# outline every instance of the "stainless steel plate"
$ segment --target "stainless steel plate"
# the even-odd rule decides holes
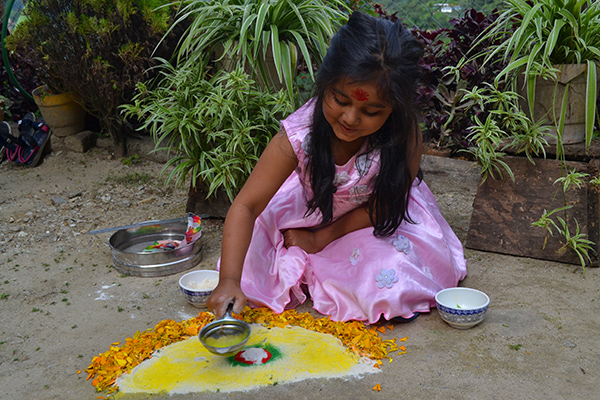
[[[120,271],[133,276],[148,277],[154,277],[170,275],[189,269],[198,264],[202,258],[202,237],[190,245],[175,249],[155,252],[144,252],[143,250],[157,241],[166,240],[184,240],[188,222],[174,222],[172,223],[147,225],[142,227],[119,230],[110,237],[109,242],[112,252],[113,265]]]

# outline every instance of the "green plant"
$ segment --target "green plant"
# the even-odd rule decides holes
[[[176,4],[155,10],[158,6],[166,4],[168,0],[28,0],[23,13],[27,18],[18,24],[12,35],[7,38],[7,45],[13,53],[25,52],[40,65],[39,78],[47,84],[54,93],[74,92],[75,98],[87,111],[98,118],[103,129],[110,134],[116,142],[121,143],[125,141],[126,125],[119,115],[118,106],[131,100],[136,82],[149,78],[148,68],[154,64],[152,53],[168,28],[176,10]],[[170,56],[170,37],[158,51],[164,56]]]
[[[279,118],[291,112],[292,107],[283,90],[273,94],[259,89],[243,70],[239,69],[229,72],[222,70],[210,77],[201,65],[174,68],[166,64],[152,90],[144,83],[138,84],[139,94],[134,97],[134,104],[124,107],[124,112],[142,121],[141,129],[149,129],[156,143],[156,150],[165,150],[174,156],[164,165],[163,172],[168,172],[167,183],[173,179],[179,184],[191,176],[191,186],[195,187],[198,182],[204,184],[207,198],[220,189],[224,190],[232,201],[247,178],[256,162],[272,136],[279,129]]]
[[[462,89],[463,85],[459,81],[459,93],[454,96],[457,100],[454,106],[455,109],[460,109],[463,115],[474,114],[466,137],[471,144],[468,148],[460,151],[471,155],[480,164],[483,183],[490,176],[503,178],[503,172],[508,174],[513,181],[514,175],[511,169],[502,159],[505,155],[504,150],[511,148],[517,153],[524,153],[533,164],[533,156],[545,155],[545,148],[548,144],[545,135],[548,128],[539,123],[533,123],[529,117],[518,108],[517,101],[520,95],[511,91],[502,90],[491,84],[484,84],[482,88],[475,86],[470,90]]]
[[[539,121],[534,123],[518,108],[516,101],[518,97],[516,93],[508,91],[500,92],[491,85],[485,91],[477,90],[463,94],[463,101],[476,101],[481,108],[490,110],[484,123],[475,117],[476,124],[470,128],[469,138],[473,144],[470,148],[464,151],[469,153],[477,160],[481,167],[482,183],[489,176],[495,178],[497,173],[501,179],[504,171],[514,180],[514,175],[509,165],[502,160],[504,149],[511,148],[517,153],[524,152],[531,163],[535,164],[533,156],[546,156],[545,149],[548,144],[546,138],[548,128]],[[538,221],[532,223],[532,226],[543,228],[547,231],[543,246],[545,248],[548,237],[556,232],[564,239],[560,251],[572,250],[577,256],[585,273],[585,266],[590,260],[589,252],[593,250],[594,243],[586,238],[585,234],[581,233],[578,221],[572,217],[575,227],[575,234],[571,232],[568,222],[570,218],[568,212],[572,207],[567,201],[567,192],[572,188],[579,188],[586,185],[587,174],[566,168],[566,159],[561,159],[561,176],[555,180],[554,184],[560,184],[563,206],[544,212]],[[600,176],[589,183],[600,182]]]
[[[528,108],[533,116],[536,82],[541,78],[545,80],[551,79],[557,81],[552,102],[553,106],[552,115],[546,115],[547,119],[556,125],[560,144],[566,110],[565,103],[570,83],[566,82],[565,95],[560,97],[558,79],[563,72],[560,66],[567,64],[587,64],[586,80],[587,84],[585,112],[585,142],[588,147],[592,138],[597,102],[596,63],[600,62],[600,0],[538,0],[533,2],[521,0],[506,0],[504,11],[482,36],[479,40],[499,40],[486,52],[484,64],[501,55],[509,64],[496,76],[496,83],[506,78],[515,85],[521,75],[525,78]]]
[[[235,70],[239,65],[256,81],[263,82],[273,90],[278,90],[283,84],[291,101],[294,97],[293,84],[298,62],[301,58],[312,79],[314,66],[320,64],[326,52],[329,40],[347,16],[342,10],[347,10],[343,1],[339,0],[324,1],[319,0],[185,0],[172,29],[184,22],[189,25],[184,33],[176,54],[177,63],[195,63],[216,56],[224,69]],[[275,71],[275,77],[269,73],[268,57],[272,55]]]
[[[470,128],[471,134],[467,137],[477,145],[465,151],[472,154],[478,161],[481,167],[482,182],[486,181],[488,174],[493,177],[496,171],[502,178],[502,170],[508,173],[514,181],[514,176],[511,169],[502,159],[505,154],[501,152],[497,151],[500,146],[504,133],[493,118],[491,113],[483,123],[476,117],[476,124]]]
[[[141,162],[139,155],[135,154],[131,155],[131,156],[124,158],[121,159],[122,164],[126,166],[130,166]]]
[[[578,257],[584,270],[594,244],[581,232],[579,222],[568,213],[572,207],[567,203],[566,190],[584,185],[586,176],[567,169],[564,145],[565,124],[569,109],[581,108],[577,105],[568,105],[576,76],[585,70],[585,106],[585,128],[583,134],[587,149],[592,138],[597,104],[596,64],[600,61],[600,2],[585,0],[542,0],[531,2],[520,0],[506,0],[504,11],[476,41],[475,47],[485,42],[492,44],[475,55],[471,59],[483,59],[483,65],[495,64],[499,57],[507,64],[495,77],[494,85],[513,88],[514,92],[504,91],[511,98],[515,92],[521,92],[525,99],[520,108],[528,110],[535,122],[524,125],[518,122],[524,118],[522,112],[507,113],[496,105],[491,105],[496,115],[504,114],[502,125],[509,127],[516,123],[525,129],[501,129],[509,134],[503,139],[509,141],[507,146],[524,153],[533,164],[535,156],[545,156],[549,136],[556,136],[556,154],[561,166],[561,176],[554,182],[561,185],[563,206],[544,212],[540,219],[531,225],[545,229],[550,236],[556,231],[562,238],[562,251],[572,250]],[[495,161],[501,146],[493,146],[476,140],[475,147],[470,149],[471,154],[475,155],[482,166],[482,172],[493,171],[489,165],[506,165]],[[551,102],[540,116],[534,109],[537,86],[540,81],[550,81],[553,88],[546,96]],[[479,124],[484,131],[494,132],[483,124]],[[508,101],[515,106],[517,98]],[[568,64],[579,64],[574,67]]]
[[[474,123],[473,115],[477,115],[481,121],[487,119],[480,107],[465,104],[461,98],[464,94],[464,90],[472,90],[476,87],[482,88],[486,83],[492,82],[499,71],[503,69],[504,64],[499,56],[484,66],[479,58],[467,58],[468,55],[486,51],[494,40],[481,40],[475,45],[476,38],[489,27],[498,16],[497,11],[486,15],[473,9],[467,9],[462,16],[451,20],[451,28],[431,30],[413,28],[412,33],[424,46],[424,53],[421,63],[423,73],[422,82],[417,93],[417,106],[421,110],[424,141],[430,146],[457,151],[467,148],[472,144],[468,141],[469,129]],[[387,18],[380,7],[377,12],[381,16]]]
[[[29,56],[31,49],[27,48],[20,52],[9,54],[4,44],[7,38],[12,32],[16,24],[18,24],[22,6],[21,2],[15,4],[15,0],[8,0],[0,3],[0,14],[4,17],[0,23],[2,44],[2,62],[0,66],[0,97],[9,100],[4,102],[4,119],[16,121],[20,119],[28,112],[36,112],[36,107],[30,92],[41,85],[37,75],[37,71],[39,66],[36,59]]]
[[[564,237],[564,243],[560,250],[565,251],[569,249],[573,250],[578,257],[585,273],[586,260],[591,262],[589,252],[593,250],[594,243],[586,238],[585,234],[580,233],[580,227],[578,221],[574,218],[575,226],[575,234],[571,234],[567,221],[569,220],[567,211],[573,207],[567,203],[566,193],[573,187],[579,188],[586,185],[585,179],[590,175],[566,168],[561,177],[555,180],[554,184],[560,184],[560,188],[563,199],[564,206],[555,209],[550,212],[545,210],[540,219],[531,225],[546,229],[549,235],[553,236],[553,229]],[[556,216],[557,222],[550,217],[557,213],[562,213],[562,217]]]

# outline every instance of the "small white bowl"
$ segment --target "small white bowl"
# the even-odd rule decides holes
[[[438,292],[435,297],[438,313],[443,320],[453,327],[459,329],[468,329],[480,323],[484,318],[490,302],[489,297],[484,293],[478,290],[464,287],[456,287],[444,289]]]
[[[195,270],[187,273],[180,277],[179,282],[181,291],[188,302],[198,308],[206,308],[206,301],[214,289],[217,285],[219,277],[219,272],[214,270]],[[196,288],[193,286],[202,284],[207,279],[214,282],[213,288],[203,289]]]

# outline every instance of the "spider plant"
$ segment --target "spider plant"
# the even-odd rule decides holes
[[[348,8],[342,0],[184,0],[178,16],[172,28],[180,24],[188,24],[187,28],[182,36],[177,53],[177,61],[194,63],[215,55],[221,59],[229,57],[237,63],[249,73],[252,79],[263,82],[272,89],[285,88],[290,99],[294,96],[293,85],[300,58],[314,81],[314,65],[320,65],[328,46],[330,39],[347,17]],[[269,76],[268,56],[272,56],[276,76]],[[223,56],[218,55],[223,50]]]
[[[534,116],[535,90],[538,78],[556,81],[564,74],[563,65],[572,64],[584,64],[587,68],[586,76],[585,111],[585,144],[589,146],[592,136],[596,113],[597,97],[596,65],[600,60],[600,0],[538,0],[534,1],[516,0],[506,0],[504,4],[505,10],[491,26],[480,36],[479,41],[497,41],[486,53],[484,63],[496,59],[500,54],[509,64],[497,75],[496,82],[506,78],[515,84],[519,76],[524,76],[526,87],[526,96],[530,114]],[[563,96],[556,85],[552,102],[553,106],[552,115],[546,117],[556,125],[560,143],[566,111],[565,104],[570,83],[565,81],[566,85]]]
[[[177,185],[191,176],[191,188],[195,188],[197,183],[201,183],[207,198],[220,189],[224,190],[231,201],[244,183],[271,137],[279,128],[279,118],[291,112],[292,108],[283,90],[274,94],[259,89],[243,70],[238,69],[231,72],[219,71],[211,77],[202,66],[172,67],[169,63],[165,63],[157,84],[138,83],[138,93],[134,98],[134,103],[123,107],[124,113],[141,121],[140,130],[146,130],[151,133],[156,144],[155,151],[164,150],[173,155],[163,168],[163,173],[168,173],[167,184],[174,178]]]
[[[549,236],[553,236],[554,232],[558,233],[562,238],[562,246],[557,250],[560,252],[573,251],[578,258],[585,274],[587,262],[591,263],[590,252],[595,252],[595,243],[589,239],[587,234],[581,232],[579,223],[575,217],[569,215],[569,211],[574,207],[567,199],[567,192],[572,189],[576,188],[578,189],[587,184],[593,185],[594,181],[598,181],[598,177],[590,180],[586,183],[589,174],[577,171],[575,168],[570,170],[563,162],[561,173],[561,177],[557,178],[554,183],[559,185],[562,196],[562,200],[563,206],[555,208],[549,211],[546,208],[539,219],[531,224],[531,226],[545,229],[547,231],[542,248],[545,249]],[[572,234],[573,222],[576,231]]]
[[[502,151],[510,147],[517,153],[524,153],[530,161],[534,163],[533,156],[545,155],[545,148],[548,144],[545,135],[549,128],[539,123],[535,123],[523,112],[518,108],[517,102],[519,95],[513,91],[501,90],[491,84],[486,84],[481,88],[476,86],[471,90],[461,89],[461,98],[460,107],[468,105],[464,112],[475,114],[472,125],[468,128],[469,132],[467,138],[471,144],[469,148],[461,151],[471,154],[481,166],[482,183],[490,176],[494,179],[496,172],[501,179],[505,171],[514,181],[514,175],[508,164],[501,159],[506,155]]]

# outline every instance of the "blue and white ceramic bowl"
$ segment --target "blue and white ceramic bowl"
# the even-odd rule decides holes
[[[484,293],[478,290],[464,287],[456,287],[442,290],[436,294],[435,298],[438,312],[441,318],[451,326],[458,329],[468,329],[480,323],[484,318],[490,302],[489,297]]]
[[[181,291],[188,302],[193,305],[199,308],[206,308],[206,301],[218,283],[219,276],[219,272],[214,270],[195,270],[187,273],[180,277],[179,282]]]

